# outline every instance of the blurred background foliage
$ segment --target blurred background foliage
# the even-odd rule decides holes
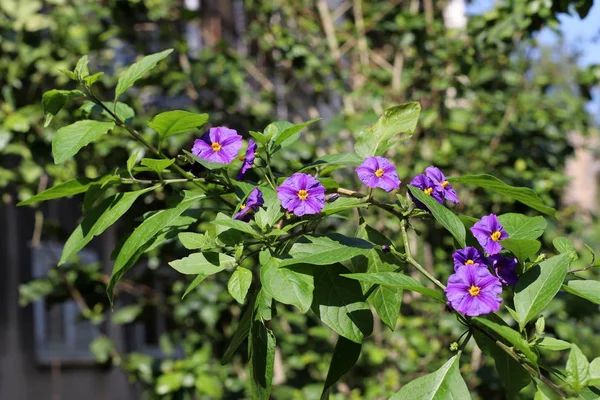
[[[176,0],[1,0],[0,9],[0,186],[4,203],[15,203],[59,182],[79,176],[94,177],[124,165],[129,155],[142,149],[121,131],[83,149],[73,160],[56,166],[51,159],[51,141],[56,130],[87,112],[73,101],[47,128],[43,128],[42,93],[53,88],[68,89],[73,85],[58,69],[72,70],[79,56],[89,54],[91,71],[105,71],[95,90],[102,99],[111,99],[118,72],[140,55],[172,47],[177,51],[122,99],[135,110],[134,125],[150,140],[155,139],[146,122],[159,112],[177,108],[209,113],[211,126],[228,125],[247,137],[249,130],[262,131],[273,119],[297,122],[320,116],[324,119],[295,146],[282,151],[275,162],[280,173],[289,174],[318,156],[352,150],[352,138],[388,106],[407,101],[419,101],[423,109],[416,136],[390,150],[404,184],[433,163],[450,176],[472,173],[490,173],[512,185],[531,187],[550,205],[562,210],[543,238],[550,253],[552,238],[567,235],[578,244],[580,267],[590,262],[584,242],[598,249],[600,234],[595,213],[582,214],[576,207],[565,207],[561,200],[568,180],[564,165],[574,149],[568,135],[597,136],[597,122],[586,107],[600,78],[600,66],[579,67],[575,56],[560,45],[548,49],[538,43],[536,34],[543,28],[557,29],[561,13],[586,15],[593,2],[580,0],[501,0],[490,11],[455,22],[445,16],[451,1],[348,0],[299,2],[287,0],[180,1]],[[246,358],[240,350],[230,365],[221,366],[219,361],[237,324],[241,307],[228,296],[224,277],[208,280],[181,301],[188,281],[165,272],[166,261],[184,255],[182,247],[168,238],[149,250],[145,267],[119,287],[119,303],[111,315],[104,293],[106,277],[100,266],[73,265],[20,287],[23,306],[42,297],[56,303],[75,297],[84,317],[104,327],[109,323],[126,325],[163,315],[167,328],[158,338],[162,353],[150,355],[115,346],[110,337],[102,336],[91,345],[100,363],[125,369],[147,398],[242,398],[246,396]],[[452,316],[414,294],[405,294],[395,333],[377,322],[373,336],[364,346],[360,362],[337,387],[332,399],[385,399],[411,379],[440,366],[450,353],[448,347],[462,332]],[[318,399],[336,338],[312,316],[278,304],[278,318],[271,321],[278,343],[273,399]],[[574,297],[560,296],[546,315],[546,329],[578,344],[590,358],[600,355],[599,321],[590,310],[598,307]],[[422,224],[413,244],[424,264],[445,279],[451,271],[451,239],[433,226]],[[471,359],[462,369],[475,398],[504,399],[503,389],[488,360],[475,348],[470,348]],[[457,213],[479,216],[490,213],[527,212],[522,205],[458,186],[461,202],[456,208]],[[69,233],[60,221],[38,218],[45,240],[64,241]],[[396,223],[369,209],[368,222],[393,239],[398,234]],[[360,188],[351,168],[324,170],[345,187]],[[172,137],[164,145],[174,155],[189,147],[199,133]],[[132,215],[159,208],[167,194],[149,196]],[[348,230],[354,228],[342,220],[322,229]],[[564,366],[566,353],[548,354],[558,366]],[[136,221],[124,219],[119,227],[131,228]],[[165,281],[159,290],[149,283],[158,279]],[[522,398],[531,398],[533,392],[525,390]]]

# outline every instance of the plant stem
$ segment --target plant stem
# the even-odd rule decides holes
[[[84,88],[87,94],[92,100],[95,103],[104,109],[114,120],[117,125],[127,130],[135,139],[139,141],[151,151],[155,155],[161,158],[166,159],[170,159],[150,143],[136,130],[132,127],[126,123],[118,116],[97,97],[95,95],[88,86],[84,85]],[[193,176],[184,170],[178,165],[174,162],[173,166],[183,177],[188,178],[193,178]]]
[[[367,198],[367,202],[392,214],[402,219],[405,218],[401,211],[388,204],[382,203],[370,197],[366,194],[361,193],[353,190],[342,188],[337,188],[336,191],[339,194],[346,196],[358,198],[360,199]]]
[[[401,219],[400,223],[402,235],[405,251],[405,255],[407,262],[413,266],[443,291],[447,288],[447,287],[432,275],[412,257],[410,249],[409,241],[406,226],[407,224],[406,219]]]

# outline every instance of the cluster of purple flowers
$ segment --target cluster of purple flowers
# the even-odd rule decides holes
[[[492,214],[481,218],[470,230],[483,249],[485,253],[474,247],[466,247],[457,251],[453,255],[455,273],[449,277],[446,292],[449,305],[456,310],[468,316],[477,316],[497,311],[502,301],[500,297],[503,285],[514,286],[518,279],[516,273],[517,259],[499,254],[503,249],[500,242],[508,237],[496,215]],[[297,216],[317,214],[323,210],[326,202],[326,189],[317,179],[310,175],[296,172],[275,189],[283,208]],[[195,141],[192,150],[194,155],[212,162],[229,164],[237,157],[242,145],[242,138],[235,130],[217,126]],[[380,188],[388,192],[398,189],[401,183],[395,166],[386,157],[367,157],[356,170],[358,177],[363,184],[370,188]],[[445,198],[454,203],[459,203],[457,194],[441,170],[434,166],[426,168],[425,173],[415,176],[409,185],[418,188],[441,204]],[[264,204],[263,193],[255,187],[240,206],[233,218],[247,222],[256,211]],[[253,166],[258,146],[253,140],[249,140],[245,156],[240,158],[243,162],[236,179],[241,180]],[[410,194],[417,208],[427,208]]]
[[[517,259],[499,254],[502,249],[500,241],[505,239],[509,236],[503,228],[496,215],[492,214],[481,218],[470,230],[488,255],[483,254],[480,250],[474,247],[468,247],[456,251],[453,255],[455,273],[449,277],[446,292],[449,305],[456,310],[468,316],[477,316],[497,311],[502,301],[500,297],[503,285],[514,286],[518,279],[516,272],[517,264]]]
[[[460,203],[457,194],[441,170],[434,166],[430,166],[425,170],[425,174],[420,174],[414,177],[410,183],[411,186],[421,189],[426,194],[432,197],[441,204],[443,204],[443,200],[446,199],[454,203]],[[409,192],[410,196],[417,207],[426,210],[425,205],[419,201]]]
[[[192,154],[207,161],[224,164],[229,164],[237,157],[243,143],[242,138],[235,130],[224,127],[216,127],[211,129],[200,138],[195,140],[192,150]],[[258,188],[254,188],[248,196],[245,203],[240,204],[239,211],[232,218],[248,222],[252,214],[258,210],[264,203],[262,192]],[[244,157],[240,157],[242,164],[241,168],[237,175],[237,179],[240,180],[245,176],[246,172],[252,168],[254,163],[257,145],[251,138],[248,143],[248,146]]]

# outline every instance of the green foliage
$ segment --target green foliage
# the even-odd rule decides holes
[[[173,49],[169,49],[161,52],[143,57],[141,60],[131,65],[120,77],[116,86],[114,102],[116,103],[117,99],[131,87],[137,80],[141,79],[144,75],[155,67],[157,63],[165,58],[172,53]],[[77,73],[77,66],[76,68],[76,75]]]
[[[89,120],[83,120],[62,128],[56,132],[56,136],[52,143],[52,151],[54,158],[54,162],[57,164],[64,162],[74,156],[84,146],[97,140],[115,127],[114,122],[104,122]]]
[[[158,133],[161,139],[164,139],[170,136],[182,133],[196,129],[198,129],[208,121],[208,114],[197,114],[180,110],[170,111],[159,114],[147,124]]]

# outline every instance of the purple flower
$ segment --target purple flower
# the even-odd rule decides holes
[[[199,139],[196,139],[192,148],[192,154],[208,161],[217,163],[228,164],[237,157],[239,151],[242,146],[242,138],[235,130],[224,127],[217,127],[212,128]]]
[[[468,316],[477,316],[497,311],[502,301],[499,297],[502,291],[502,285],[499,279],[491,274],[487,268],[482,268],[476,264],[470,264],[458,269],[454,274],[449,277],[447,286],[445,290],[449,305],[456,310]]]
[[[286,210],[293,213],[297,216],[301,216],[307,214],[319,214],[324,207],[325,203],[325,187],[316,179],[310,175],[301,173],[295,173],[284,181],[277,189],[277,196]]]
[[[473,225],[470,229],[473,234],[485,251],[491,255],[499,253],[503,248],[499,241],[508,238],[508,234],[503,228],[496,215],[492,214],[482,217],[478,222]]]
[[[494,271],[496,276],[500,279],[503,284],[510,286],[515,286],[518,280],[516,272],[516,268],[518,263],[517,259],[513,257],[508,257],[497,254],[492,256],[488,257],[488,266]]]
[[[371,188],[381,188],[387,192],[398,189],[401,182],[396,171],[396,167],[385,158],[379,156],[375,157],[367,157],[364,161],[356,170],[359,178],[364,185]]]
[[[244,176],[247,171],[252,168],[254,162],[257,145],[251,138],[248,142],[248,146],[246,151],[245,156],[242,160],[243,162],[240,170],[238,174],[236,179],[239,180],[243,179]]]
[[[241,220],[248,222],[252,214],[258,210],[258,208],[264,204],[263,196],[261,191],[257,188],[254,188],[250,193],[245,203],[242,203],[240,207],[239,212],[234,215],[233,219]]]
[[[457,271],[459,267],[466,265],[477,264],[481,264],[485,265],[485,259],[482,253],[477,248],[471,247],[466,247],[453,253],[454,266],[454,270]]]
[[[442,205],[444,193],[437,184],[436,186],[434,181],[425,175],[421,173],[413,178],[409,185],[420,189],[424,191],[424,193],[432,197]],[[424,204],[419,201],[409,192],[409,194],[416,206],[421,209],[425,210],[427,209]]]
[[[433,180],[435,184],[439,186],[439,189],[443,192],[446,199],[454,203],[459,203],[457,195],[451,184],[450,184],[441,170],[434,166],[430,166],[425,170],[426,176]]]

